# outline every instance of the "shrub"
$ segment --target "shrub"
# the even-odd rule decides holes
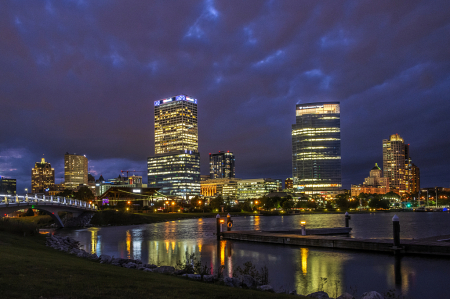
[[[8,232],[22,235],[26,236],[27,235],[34,235],[38,233],[38,228],[35,224],[7,218],[1,218],[0,221],[0,231]]]

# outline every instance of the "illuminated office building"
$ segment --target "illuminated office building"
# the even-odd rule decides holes
[[[406,193],[417,193],[420,189],[420,172],[418,167],[412,163],[412,160],[409,153],[409,144],[405,144],[403,139],[398,134],[394,134],[390,136],[390,139],[383,140],[383,172],[385,177],[389,180],[389,184],[392,191],[400,195],[404,195]]]
[[[88,185],[88,160],[85,156],[73,154],[66,153],[64,157],[64,176],[65,180],[64,184],[67,189],[76,189],[80,185]]]
[[[227,178],[235,178],[235,158],[233,153],[228,151],[224,152],[219,151],[219,153],[213,154],[209,153],[210,167],[210,179]]]
[[[218,179],[209,179],[201,182],[201,195],[206,198],[210,198],[220,196],[224,199],[236,199],[237,195],[237,183],[242,179],[232,178],[220,178]]]
[[[155,130],[155,154],[161,154],[179,150],[198,151],[197,100],[185,95],[179,95],[174,97],[168,98],[154,102]]]
[[[281,190],[281,182],[282,181],[268,178],[261,178],[259,179],[244,179],[237,182],[237,194],[238,200],[257,199],[262,197],[272,192],[277,192]]]
[[[32,186],[31,193],[44,193],[44,191],[47,191],[55,185],[55,173],[54,168],[52,168],[50,163],[46,162],[43,157],[40,162],[36,162],[34,167],[31,172],[32,176]]]
[[[180,95],[160,100],[154,102],[155,112],[155,155],[148,158],[147,164],[148,170],[148,187],[160,188],[159,192],[168,195],[183,197],[195,196],[200,194],[200,155],[198,151],[197,100],[185,95]]]
[[[3,195],[16,195],[16,179],[10,179],[2,177],[0,177],[0,194]]]
[[[341,188],[341,156],[340,133],[340,107],[339,102],[322,102],[318,103],[296,104],[296,124],[292,125],[293,188],[299,191],[308,194],[315,194],[330,195],[339,193],[339,188]]]
[[[165,154],[157,154],[153,157],[148,157],[148,187],[160,188],[159,192],[164,194],[182,197],[196,195],[200,195],[200,157],[199,153],[185,150],[181,150]]]

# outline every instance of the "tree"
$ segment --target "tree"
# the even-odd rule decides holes
[[[349,208],[349,195],[347,194],[338,194],[336,197],[335,202],[338,208],[345,210]]]
[[[86,186],[82,186],[75,195],[75,198],[81,200],[86,201],[90,201],[94,199],[94,195],[90,189],[90,188]]]
[[[291,210],[294,205],[294,204],[291,200],[287,200],[283,202],[282,206],[283,210],[289,211],[290,210]]]
[[[261,197],[261,202],[262,206],[265,210],[269,210],[275,208],[275,203],[272,198],[267,197],[263,197],[262,199]]]
[[[218,195],[218,196],[210,200],[210,208],[214,210],[215,209],[220,209],[220,206],[223,205],[224,205],[224,201],[221,195]]]
[[[58,196],[63,197],[69,197],[73,198],[74,196],[74,194],[72,190],[68,189],[64,189],[63,192],[59,193]]]

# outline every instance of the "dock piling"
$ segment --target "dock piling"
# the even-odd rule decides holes
[[[231,231],[232,225],[231,215],[228,213],[227,216],[227,231]]]
[[[347,227],[349,227],[349,221],[351,218],[348,212],[346,212],[345,215],[345,227],[349,228]]]
[[[399,217],[396,215],[394,215],[393,219],[392,217],[393,225],[393,244],[394,248],[396,248],[400,246],[400,230]]]

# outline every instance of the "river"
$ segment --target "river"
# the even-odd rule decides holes
[[[69,236],[79,241],[87,252],[110,255],[116,257],[140,259],[145,263],[175,266],[178,261],[184,261],[186,254],[193,254],[214,270],[223,264],[225,275],[231,275],[236,268],[249,261],[258,269],[265,265],[269,270],[269,282],[278,291],[295,291],[304,295],[321,290],[325,291],[332,297],[336,297],[345,291],[359,296],[364,292],[374,290],[384,294],[391,290],[408,298],[449,298],[446,289],[447,278],[450,271],[450,258],[413,256],[395,257],[391,254],[341,250],[310,248],[276,244],[268,244],[223,240],[217,243],[215,236],[215,219],[210,218],[172,221],[161,223],[131,226],[105,227],[69,230],[58,230],[56,234]],[[233,230],[265,230],[300,229],[300,221],[306,221],[307,228],[333,227],[344,226],[344,216],[339,214],[309,214],[290,216],[247,216],[234,218]],[[438,235],[450,234],[450,213],[405,213],[399,213],[402,238],[420,238]],[[392,238],[392,221],[393,213],[373,213],[371,214],[353,214],[349,226],[353,228],[351,236],[365,238]]]

